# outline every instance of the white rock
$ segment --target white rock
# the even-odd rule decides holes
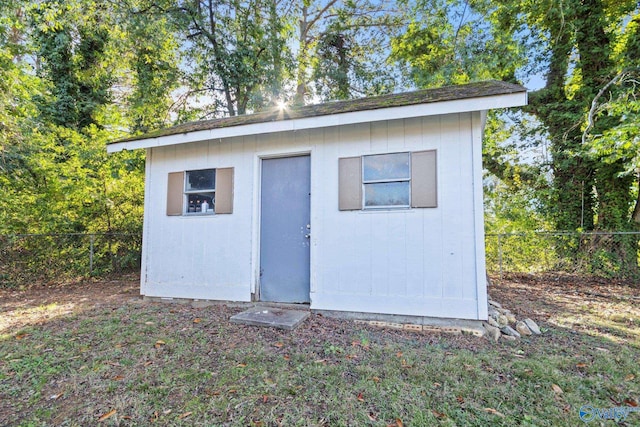
[[[523,320],[525,321],[524,322],[527,326],[534,334],[539,335],[541,334],[541,332],[537,324],[532,319],[528,318],[527,318]]]
[[[496,328],[500,328],[500,326],[494,317],[489,316],[487,320],[487,323],[491,326],[492,326]]]
[[[503,327],[508,326],[509,322],[507,316],[501,314],[496,318],[497,324],[498,322],[499,327]]]
[[[500,329],[489,324],[485,323],[483,325],[486,331],[486,337],[495,341],[499,341],[501,334],[502,336]]]
[[[515,326],[516,331],[522,335],[532,335],[532,332],[525,322],[521,321],[518,321]]]
[[[502,333],[506,335],[511,336],[518,338],[522,337],[521,336],[518,332],[509,326],[505,326],[501,328]]]
[[[502,308],[501,304],[497,302],[490,299],[489,298],[488,303],[491,305],[498,308]]]

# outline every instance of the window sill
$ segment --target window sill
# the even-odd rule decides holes
[[[413,212],[416,208],[406,207],[383,207],[379,208],[368,208],[359,210],[360,213],[368,214],[383,213],[404,213]]]
[[[193,212],[183,213],[182,217],[195,217],[210,216],[214,216],[215,214],[216,213],[212,210],[205,212]]]

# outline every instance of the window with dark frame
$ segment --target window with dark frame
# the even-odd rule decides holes
[[[185,214],[215,214],[216,169],[204,169],[202,170],[193,170],[185,172],[185,182],[184,193],[186,197],[186,201]]]

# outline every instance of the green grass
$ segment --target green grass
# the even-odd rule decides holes
[[[227,318],[238,310],[219,305],[201,309],[180,305],[126,302],[85,309],[4,334],[0,341],[0,426],[93,425],[104,415],[116,410],[101,425],[305,425],[399,425],[470,425],[539,426],[580,425],[579,408],[586,404],[606,408],[638,401],[640,390],[638,310],[631,301],[598,301],[612,311],[608,316],[593,307],[579,308],[548,293],[528,300],[530,310],[554,308],[554,313],[541,323],[545,334],[515,342],[492,342],[474,337],[413,333],[380,329],[314,315],[294,332],[229,324]],[[640,413],[629,414],[628,425],[640,424]],[[521,302],[511,307],[517,312]]]

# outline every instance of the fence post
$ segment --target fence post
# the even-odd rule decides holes
[[[498,250],[498,254],[499,272],[499,276],[501,280],[503,277],[502,255],[501,238],[502,234],[498,234],[497,236],[498,238],[497,242]]]
[[[93,270],[94,246],[95,235],[90,233],[90,275],[92,274]]]

